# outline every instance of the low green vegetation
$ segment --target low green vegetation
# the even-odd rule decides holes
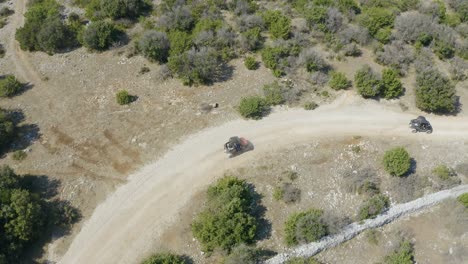
[[[365,65],[355,73],[354,82],[357,88],[358,93],[364,98],[368,98],[377,97],[381,93],[382,87],[382,83],[377,75],[371,68],[369,65]]]
[[[153,62],[165,63],[169,55],[170,43],[166,33],[164,32],[159,32],[154,30],[150,30],[145,32],[137,44],[137,49],[149,60]]]
[[[275,39],[281,38],[282,39],[288,39],[290,35],[291,27],[291,19],[281,13],[281,11],[275,10],[276,11],[270,10],[268,10],[262,14],[262,17],[272,37]]]
[[[394,251],[394,252],[390,254],[385,257],[383,263],[386,264],[413,264],[415,263],[414,258],[413,248],[410,242],[405,240],[400,244],[399,248]]]
[[[249,56],[245,58],[244,63],[245,67],[249,70],[256,70],[258,67],[258,63],[255,59],[254,57]]]
[[[244,244],[242,244],[234,248],[228,256],[224,258],[224,260],[223,264],[255,264],[260,263],[260,250],[256,249],[255,247],[251,247]]]
[[[22,150],[18,150],[14,152],[12,156],[12,159],[16,161],[20,161],[24,160],[27,156],[27,153]]]
[[[379,30],[387,30],[394,26],[393,25],[395,18],[395,14],[390,9],[378,7],[369,7],[371,8],[366,8],[358,18],[360,24],[368,29],[370,34],[374,36],[379,33]]]
[[[390,175],[399,177],[403,176],[408,173],[411,167],[411,158],[409,154],[404,147],[396,147],[385,152],[383,159],[384,168]]]
[[[307,243],[319,240],[320,239],[328,234],[328,227],[321,218],[323,210],[312,209],[304,212],[295,213],[289,216],[285,224],[285,240],[287,245],[290,246],[296,245],[300,243]]]
[[[461,203],[467,208],[468,208],[468,193],[465,193],[463,194],[459,196],[458,196],[457,200]]]
[[[373,196],[362,205],[359,210],[358,216],[358,220],[362,220],[374,218],[378,215],[384,212],[389,207],[390,203],[389,199],[387,196],[380,194]]]
[[[382,94],[385,99],[389,99],[396,98],[402,95],[404,90],[403,91],[403,86],[398,76],[398,72],[394,69],[388,68],[382,70]]]
[[[440,165],[434,168],[433,168],[432,172],[441,179],[443,180],[447,180],[451,177],[456,175],[455,171],[451,168],[445,165]]]
[[[129,92],[125,90],[121,90],[117,92],[116,96],[116,100],[119,105],[125,105],[131,103],[133,100],[133,96],[132,96],[128,93]]]
[[[249,97],[245,97],[241,99],[238,109],[239,113],[245,118],[256,119],[260,119],[268,108],[268,105],[265,99],[259,96],[251,96]]]
[[[304,105],[304,109],[307,110],[315,110],[318,106],[318,104],[312,101],[313,102],[306,102]]]
[[[343,73],[339,72],[331,72],[330,77],[331,75],[331,78],[329,82],[330,87],[336,90],[346,89],[350,87],[351,85],[351,81],[349,81]]]
[[[190,263],[186,261],[186,258],[181,256],[169,253],[159,253],[151,256],[141,262],[141,264],[188,264]]]
[[[13,96],[19,92],[22,88],[23,84],[18,81],[15,76],[11,75],[5,75],[7,76],[0,77],[0,97],[9,97]]]
[[[192,231],[194,236],[201,244],[204,251],[212,251],[217,248],[228,251],[241,244],[249,244],[254,242],[259,225],[259,221],[254,214],[255,204],[254,197],[249,187],[248,183],[235,177],[226,176],[209,187],[207,193],[207,202],[206,207],[196,218],[192,224]]]
[[[266,104],[270,105],[272,106],[281,104],[285,102],[283,95],[282,86],[276,81],[270,84],[264,85],[263,90]]]

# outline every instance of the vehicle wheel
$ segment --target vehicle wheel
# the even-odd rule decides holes
[[[430,134],[434,131],[430,130],[427,130],[426,133],[428,134]]]
[[[413,133],[417,133],[417,130],[413,129],[412,132]]]

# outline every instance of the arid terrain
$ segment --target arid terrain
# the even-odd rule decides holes
[[[300,72],[278,79],[262,62],[255,71],[247,70],[241,57],[228,62],[233,72],[226,80],[209,85],[185,86],[177,78],[161,79],[160,65],[150,62],[141,56],[127,56],[131,49],[130,44],[112,48],[103,52],[90,52],[84,47],[53,55],[22,50],[15,38],[16,29],[24,25],[27,0],[12,0],[0,4],[15,11],[0,30],[0,42],[6,49],[5,57],[0,59],[0,75],[13,74],[28,88],[15,97],[0,99],[0,108],[22,111],[19,140],[11,146],[12,150],[25,150],[27,157],[24,161],[12,160],[13,151],[3,154],[0,164],[8,165],[20,174],[42,175],[59,182],[57,197],[67,201],[80,210],[82,217],[69,234],[53,233],[48,244],[43,247],[44,254],[30,253],[39,261],[47,263],[139,263],[147,256],[164,250],[189,256],[196,263],[221,263],[224,252],[216,251],[208,257],[193,236],[190,223],[204,207],[206,187],[227,173],[247,180],[261,196],[266,222],[256,246],[278,253],[286,252],[283,225],[290,213],[313,208],[325,209],[332,217],[340,217],[340,227],[355,221],[358,206],[366,199],[349,188],[351,175],[367,171],[379,182],[381,191],[390,197],[392,205],[411,201],[422,196],[458,185],[468,184],[468,172],[457,171],[457,183],[446,184],[432,174],[433,167],[442,163],[454,168],[468,163],[468,80],[456,82],[455,87],[461,108],[456,115],[424,114],[435,128],[432,134],[412,134],[408,126],[409,120],[424,113],[417,108],[415,101],[416,71],[412,68],[401,79],[406,93],[397,99],[362,99],[355,90],[337,91],[321,85],[312,85],[306,73]],[[461,264],[468,256],[468,211],[456,201],[449,199],[433,207],[397,220],[372,232],[376,239],[369,239],[370,230],[341,245],[317,254],[316,259],[325,263],[376,263],[392,250],[400,238],[408,238],[414,243],[416,263],[446,263]],[[293,103],[273,107],[270,114],[259,120],[243,120],[237,112],[239,102],[243,97],[262,94],[262,87],[276,80],[293,83],[294,87],[302,91],[301,97]],[[325,43],[312,43],[335,70],[343,73],[350,81],[361,66],[368,64],[379,73],[384,67],[375,61],[371,46],[363,47],[361,56],[336,59]],[[381,157],[388,148],[404,146],[416,162],[410,175],[402,179],[389,176],[382,167]],[[223,152],[222,145],[232,135],[244,136],[254,144],[254,150],[229,160]],[[274,188],[288,181],[301,190],[300,202],[287,204],[273,198]],[[125,106],[115,104],[115,93],[122,88],[137,96],[137,101]],[[449,62],[436,59],[435,64],[441,72],[448,74]],[[310,101],[318,102],[319,107],[312,112],[298,108]],[[286,176],[289,171],[297,172],[298,178],[292,181]],[[129,31],[135,35],[141,34],[141,26],[137,25]],[[204,105],[218,103],[218,108],[208,109]],[[142,67],[148,67],[150,72],[141,72]],[[253,54],[256,59],[261,60],[260,54]],[[69,7],[69,1],[59,1]]]

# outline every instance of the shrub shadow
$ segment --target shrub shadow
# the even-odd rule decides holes
[[[266,208],[261,202],[263,195],[260,194],[256,192],[255,187],[254,185],[250,184],[249,183],[249,188],[251,191],[253,200],[253,204],[252,206],[253,210],[253,214],[258,220],[258,226],[257,233],[255,239],[256,240],[263,240],[267,239],[271,237],[272,227],[271,223],[270,222],[265,216]]]
[[[41,137],[40,131],[39,127],[35,124],[20,124],[24,121],[25,117],[21,110],[12,110],[6,112],[8,119],[12,122],[15,127],[15,133],[7,144],[0,149],[1,154],[2,158],[6,153],[18,150],[23,150],[30,146],[37,140]]]

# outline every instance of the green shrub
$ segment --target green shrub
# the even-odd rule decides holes
[[[240,42],[239,44],[244,50],[249,51],[255,51],[262,47],[263,39],[261,35],[261,28],[259,27],[255,27],[250,29],[249,29],[242,33],[241,32],[241,37],[239,41]]]
[[[82,37],[81,35],[83,45],[91,50],[96,50],[101,51],[106,49],[110,47],[118,37],[119,33],[120,33],[112,23],[105,21],[95,21],[90,24],[83,32]]]
[[[141,262],[141,264],[188,264],[183,257],[174,254],[168,253],[159,253],[153,255],[146,259]]]
[[[185,52],[189,50],[192,46],[192,38],[190,34],[186,32],[177,30],[173,30],[168,33],[168,35],[170,44],[170,48],[169,55],[172,56],[176,56]]]
[[[359,94],[365,98],[375,97],[379,95],[381,91],[382,87],[382,83],[379,79],[375,72],[371,69],[369,65],[365,65],[356,72],[354,80]]]
[[[369,219],[374,218],[378,215],[384,212],[389,206],[389,199],[388,197],[384,195],[379,194],[371,197],[368,201],[364,203],[359,210],[358,219],[361,220]]]
[[[278,46],[276,47],[266,47],[261,51],[262,60],[265,66],[266,67],[272,70],[273,70],[273,74],[277,77],[284,75],[284,72],[283,67],[286,62],[286,58],[290,55],[290,51],[287,47],[283,46]]]
[[[313,110],[317,108],[318,106],[318,104],[314,102],[306,102],[304,105],[304,109],[307,110]]]
[[[411,159],[409,153],[402,147],[396,147],[385,152],[383,159],[384,168],[390,175],[394,176],[398,176],[400,177],[406,174],[410,170],[411,164]]]
[[[398,77],[398,73],[396,70],[392,69],[388,68],[390,69],[383,69],[382,74],[382,92],[383,96],[387,99],[390,99],[398,97],[402,95],[403,93],[403,86],[401,82]]]
[[[452,113],[456,111],[456,93],[455,87],[448,78],[438,71],[434,69],[421,72],[417,74],[416,81],[417,85],[416,90],[416,106],[420,109],[424,111],[439,113]]]
[[[306,9],[304,12],[304,16],[309,26],[311,27],[319,30],[325,32],[327,31],[326,23],[328,15],[327,14],[327,7],[323,6],[316,5],[312,5],[311,7]]]
[[[413,248],[410,242],[408,241],[403,241],[400,245],[398,249],[389,255],[384,258],[384,264],[411,264],[415,263],[414,258]]]
[[[432,172],[441,179],[443,180],[447,180],[451,177],[456,175],[454,170],[453,169],[448,167],[445,165],[440,165],[434,168],[433,168]]]
[[[331,72],[331,78],[329,82],[330,87],[336,90],[346,89],[350,87],[351,85],[351,83],[342,72]]]
[[[254,241],[259,223],[257,218],[254,217],[254,202],[252,193],[247,183],[243,180],[238,179],[234,177],[224,177],[208,188],[207,195],[207,206],[196,218],[192,224],[192,231],[194,236],[202,245],[203,251],[211,251],[216,248],[220,248],[228,251],[236,246],[244,243],[248,244]]]
[[[141,15],[150,8],[149,1],[141,0],[99,0],[99,6],[93,6],[91,12],[100,11],[104,16],[109,17],[114,19],[123,18],[136,18]]]
[[[22,89],[23,85],[17,80],[15,76],[11,75],[7,75],[0,78],[0,97],[10,97],[16,94]]]
[[[375,35],[375,38],[379,41],[384,44],[386,44],[390,42],[390,37],[391,39],[392,32],[390,27],[386,27],[378,30]]]
[[[249,56],[245,58],[244,63],[245,67],[249,70],[254,70],[258,68],[258,64],[254,57]]]
[[[438,40],[437,42],[436,40],[434,47],[434,51],[440,59],[448,59],[452,58],[455,54],[455,48],[451,45],[446,42],[447,41]]]
[[[364,12],[360,15],[359,15],[358,19],[361,25],[367,28],[372,36],[375,36],[380,29],[389,28],[393,27],[394,20],[396,15],[389,9],[377,7],[372,7],[364,10]]]
[[[233,249],[230,254],[226,257],[225,258],[223,264],[256,264],[260,262],[259,250],[253,247],[250,247],[243,244],[241,244]]]
[[[459,202],[463,204],[467,209],[468,207],[468,193],[465,193],[461,195],[457,198]]]
[[[285,264],[319,264],[321,263],[311,257],[309,258],[294,257],[285,262]]]
[[[12,159],[16,161],[20,161],[24,160],[27,156],[27,153],[22,150],[18,150],[14,152],[12,156]]]
[[[241,115],[246,118],[256,119],[260,119],[268,108],[265,99],[258,96],[251,96],[249,97],[245,97],[241,99],[238,109]]]
[[[131,103],[133,98],[132,97],[126,90],[121,90],[117,92],[116,97],[117,103],[120,105],[125,105]]]
[[[287,221],[285,222],[286,244],[289,246],[297,245],[299,243],[307,243],[319,240],[319,239],[328,234],[327,225],[322,222],[321,218],[323,211],[321,210],[313,209],[308,211],[304,212],[295,213],[289,216]]]
[[[169,53],[170,43],[166,33],[153,30],[149,30],[144,33],[142,37],[138,42],[137,46],[139,51],[149,60],[155,62],[163,63],[167,61],[168,53]]]
[[[423,46],[427,46],[431,44],[429,43],[431,43],[433,39],[432,35],[426,33],[422,33],[418,38],[416,41],[416,43],[420,43]]]
[[[204,31],[208,31],[210,30],[215,31],[223,27],[223,21],[220,19],[204,18],[202,19],[196,23],[195,27],[192,32],[193,35],[195,36],[199,34],[200,32]]]
[[[273,198],[277,201],[282,200],[283,198],[284,193],[282,188],[278,186],[275,186],[273,190]]]
[[[282,92],[282,88],[280,84],[276,81],[270,84],[264,85],[263,90],[265,98],[265,103],[268,105],[278,105],[284,103],[284,98]]]
[[[284,39],[288,39],[290,34],[291,22],[290,18],[287,17],[282,14],[281,11],[275,10],[276,11],[268,10],[262,14],[262,17],[265,23],[273,38],[276,39],[280,38]]]

